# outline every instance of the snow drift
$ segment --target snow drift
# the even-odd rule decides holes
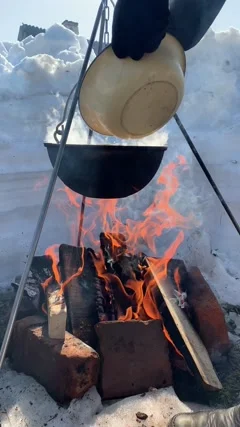
[[[87,47],[87,40],[56,23],[44,33],[16,43],[0,42],[0,168],[1,218],[0,227],[1,241],[0,245],[1,283],[8,284],[14,275],[22,271],[43,199],[51,168],[43,141],[53,142],[52,132],[61,116],[68,93],[77,81]],[[210,30],[204,39],[187,56],[186,94],[179,115],[226,199],[240,222],[240,148],[238,138],[240,127],[239,115],[240,101],[240,79],[240,31],[233,29],[217,34]],[[179,154],[184,155],[190,167],[187,177],[181,180],[181,187],[174,201],[176,209],[192,211],[200,222],[200,227],[188,233],[180,252],[187,262],[197,264],[210,279],[221,300],[240,303],[240,296],[238,291],[239,237],[233,227],[194,158],[176,124],[173,120],[160,132],[142,143],[169,143],[163,164],[176,159]],[[63,184],[58,181],[37,253],[43,253],[47,246],[57,243],[70,243],[70,225],[74,218],[64,216],[57,206],[69,203],[58,190]],[[142,214],[144,207],[152,201],[156,186],[155,178],[137,197],[133,196],[121,201],[127,208],[129,217],[136,219]],[[85,142],[86,128],[77,113],[70,136],[70,142],[79,144]]]

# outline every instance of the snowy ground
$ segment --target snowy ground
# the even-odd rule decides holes
[[[94,387],[86,394],[82,400],[74,400],[67,409],[60,407],[49,397],[44,388],[37,383],[33,379],[22,374],[18,374],[10,370],[6,369],[0,372],[1,391],[1,400],[0,419],[1,427],[103,427],[107,426],[116,427],[166,427],[171,417],[180,412],[191,412],[191,410],[197,410],[201,406],[183,404],[177,397],[172,388],[157,390],[149,392],[144,395],[140,395],[125,399],[109,406],[102,407],[101,398]],[[136,415],[140,412],[147,415],[146,420],[140,422]]]

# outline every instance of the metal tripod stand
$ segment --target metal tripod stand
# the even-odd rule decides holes
[[[0,368],[2,368],[14,324],[24,291],[30,270],[33,258],[35,254],[49,207],[54,188],[57,178],[59,169],[63,156],[65,148],[78,102],[82,82],[86,72],[96,36],[100,23],[101,19],[104,15],[107,0],[102,0],[98,9],[88,47],[79,78],[72,101],[64,130],[63,131],[56,160],[48,186],[43,204],[34,234],[30,247],[26,265],[22,275],[9,320],[0,351]],[[103,30],[101,25],[100,36],[103,37]],[[100,40],[100,45],[102,44],[102,40]]]

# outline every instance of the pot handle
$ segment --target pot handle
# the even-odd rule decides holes
[[[184,49],[186,51],[196,46],[209,29],[222,8],[226,0],[170,0],[170,20],[167,32],[176,38],[180,42]]]

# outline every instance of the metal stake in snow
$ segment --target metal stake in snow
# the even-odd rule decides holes
[[[101,1],[97,14],[88,47],[80,75],[70,109],[66,124],[59,147],[58,153],[43,204],[35,231],[29,252],[27,261],[19,286],[17,294],[15,299],[6,331],[1,348],[0,355],[0,369],[2,367],[15,321],[19,306],[21,302],[24,290],[31,266],[32,262],[41,234],[53,192],[64,151],[68,138],[77,104],[82,83],[88,64],[99,25],[102,16],[104,1]]]

